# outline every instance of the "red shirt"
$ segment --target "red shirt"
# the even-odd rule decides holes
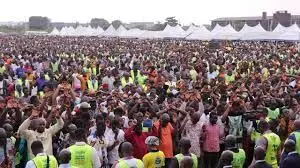
[[[154,127],[152,130],[152,132],[143,132],[139,135],[136,134],[133,129],[134,127],[127,129],[125,133],[125,137],[126,141],[130,142],[133,146],[133,156],[138,159],[142,159],[144,155],[148,153],[147,146],[145,143],[146,138],[149,136],[157,136],[157,129]]]

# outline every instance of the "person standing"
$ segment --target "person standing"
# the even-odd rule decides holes
[[[94,168],[100,168],[101,166],[99,158],[97,152],[94,148],[90,146],[85,143],[86,139],[85,129],[80,128],[75,131],[75,135],[74,139],[76,142],[76,143],[68,148],[71,154],[71,158],[70,163],[71,167],[75,167]]]
[[[144,168],[144,165],[142,161],[133,157],[133,146],[128,142],[123,142],[120,146],[121,151],[120,151],[122,158],[117,161],[112,167],[113,168],[133,168],[131,167],[140,168]]]
[[[191,116],[189,120],[187,122],[184,128],[183,133],[183,137],[186,137],[191,140],[191,147],[190,152],[195,154],[198,158],[198,165],[200,161],[201,152],[200,143],[201,133],[203,124],[204,123],[200,121],[200,118],[201,116],[199,112],[194,112]]]
[[[59,168],[71,168],[70,163],[71,158],[71,154],[70,151],[69,151],[65,149],[63,150],[59,153],[59,159],[60,163]]]
[[[191,142],[190,140],[186,138],[182,138],[180,141],[180,151],[181,153],[176,155],[171,161],[171,167],[174,168],[179,168],[181,167],[181,163],[186,155],[187,156],[188,156],[192,158],[193,162],[192,168],[197,168],[198,166],[198,159],[196,155],[192,153],[189,152],[189,151],[191,147]]]
[[[225,143],[226,149],[233,152],[233,160],[232,164],[233,168],[243,168],[245,161],[246,157],[245,152],[244,150],[237,147],[236,141],[236,137],[232,135],[227,135],[225,139]]]
[[[45,153],[44,154],[44,150],[43,145],[41,141],[35,141],[31,143],[31,150],[32,152],[35,156],[32,160],[28,161],[25,168],[57,168],[58,166],[58,165],[57,161],[53,155],[49,155]]]
[[[252,165],[248,168],[272,168],[272,166],[270,164],[266,163],[265,158],[266,154],[264,149],[261,147],[259,146],[254,149],[254,155],[255,161],[254,165]]]
[[[272,165],[273,168],[277,168],[278,166],[278,162],[277,160],[278,156],[277,156],[280,144],[280,140],[279,136],[272,132],[270,129],[269,123],[263,119],[259,122],[258,126],[259,132],[263,134],[257,142],[256,146],[261,146],[266,152],[265,160],[268,164]]]
[[[159,140],[157,137],[153,136],[150,136],[146,138],[145,143],[148,147],[149,154],[148,152],[143,158],[144,167],[147,168],[161,168],[165,166],[165,156],[163,152],[159,150],[158,149],[159,144]]]
[[[158,149],[165,153],[165,162],[166,166],[168,166],[172,157],[173,157],[173,141],[172,137],[173,131],[174,130],[171,124],[170,123],[170,118],[169,114],[165,113],[164,113],[159,121],[158,121],[154,124],[158,131],[158,135],[160,143],[159,147]]]
[[[280,165],[280,168],[298,168],[300,163],[300,156],[296,151],[296,145],[295,141],[289,139],[285,142],[284,147],[284,151],[288,153],[286,157],[285,157]]]
[[[291,139],[295,142],[296,146],[296,150],[298,153],[299,155],[300,153],[300,120],[295,120],[294,123],[294,132],[291,133],[289,137],[289,139]]]
[[[212,112],[209,115],[209,123],[203,125],[202,130],[202,134],[201,139],[203,139],[203,143],[204,159],[204,164],[206,168],[215,168],[218,162],[219,155],[220,149],[220,139],[222,136],[220,133],[220,126],[217,124],[216,124],[218,117],[216,113]]]
[[[31,158],[35,157],[34,156],[32,152],[30,147],[32,142],[38,140],[40,140],[43,144],[44,149],[45,151],[44,152],[50,155],[54,154],[53,153],[52,138],[59,130],[63,128],[64,124],[64,123],[63,119],[59,116],[56,117],[57,123],[46,130],[46,121],[44,118],[40,118],[33,120],[33,116],[31,116],[23,122],[19,128],[18,132],[27,140],[28,152]],[[28,128],[32,121],[33,122],[34,126],[37,129],[31,130],[28,129]]]

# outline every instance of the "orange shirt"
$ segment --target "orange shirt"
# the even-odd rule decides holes
[[[168,125],[166,127],[162,128],[161,127],[161,131],[160,144],[158,149],[161,150],[164,154],[166,159],[167,158],[172,158],[173,156],[173,143],[172,136],[173,128],[171,124],[169,122]],[[154,125],[157,129],[158,131],[159,129],[159,121],[157,121]]]

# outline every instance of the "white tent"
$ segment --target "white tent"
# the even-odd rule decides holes
[[[118,37],[127,38],[139,38],[145,31],[135,28],[136,29],[129,29],[128,31],[124,31],[118,35],[120,36]]]
[[[212,33],[203,26],[200,27],[196,29],[198,30],[196,30],[192,33],[186,37],[186,39],[191,40],[211,40],[213,36],[212,37]]]
[[[296,25],[298,24],[293,24],[292,26],[288,27],[287,27],[285,32],[281,32],[283,33],[278,37],[278,40],[291,41],[300,41],[300,30],[298,26]]]
[[[253,27],[251,27],[246,24],[245,24],[241,30],[238,32],[242,34],[251,33],[262,32],[266,32],[266,30],[262,27],[260,23],[259,24]]]
[[[226,26],[222,27],[217,24],[214,29],[213,29],[211,33],[213,34],[213,39],[224,40],[236,40],[240,38],[240,36],[238,32],[229,24]]]
[[[104,31],[101,27],[99,27],[95,29],[95,34],[96,36],[100,36]]]
[[[113,26],[114,25],[110,25],[101,35],[101,36],[110,37],[115,37],[117,35],[117,31],[116,30]]]
[[[246,24],[244,26],[239,33],[241,37],[240,39],[243,40],[258,40],[257,38],[261,36],[261,37],[265,37],[265,36],[269,37],[273,34],[271,32],[271,34],[264,29],[261,25],[260,22],[259,24],[253,27],[251,27]]]
[[[288,28],[283,26],[279,23],[278,23],[274,30],[273,31],[273,32],[282,33],[286,32]]]
[[[139,37],[139,38],[144,39],[158,39],[163,38],[163,36],[162,31],[144,31]]]
[[[116,31],[117,32],[117,36],[119,36],[126,33],[127,29],[122,25],[120,25]]]
[[[191,34],[199,29],[199,28],[193,25],[189,26],[189,27],[185,32],[185,34],[186,36]]]
[[[162,36],[165,38],[183,38],[185,35],[186,34],[184,30],[178,25],[173,27],[169,25],[168,24],[162,32]]]
[[[60,33],[58,29],[56,28],[54,28],[50,34],[51,35],[59,35]]]

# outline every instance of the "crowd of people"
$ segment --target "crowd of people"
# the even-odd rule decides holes
[[[241,168],[245,167],[258,168],[297,168],[300,164],[300,70],[299,48],[297,44],[284,42],[231,41],[215,42],[172,40],[147,40],[88,37],[17,36],[13,35],[0,36],[0,168],[127,168],[230,168]]]

